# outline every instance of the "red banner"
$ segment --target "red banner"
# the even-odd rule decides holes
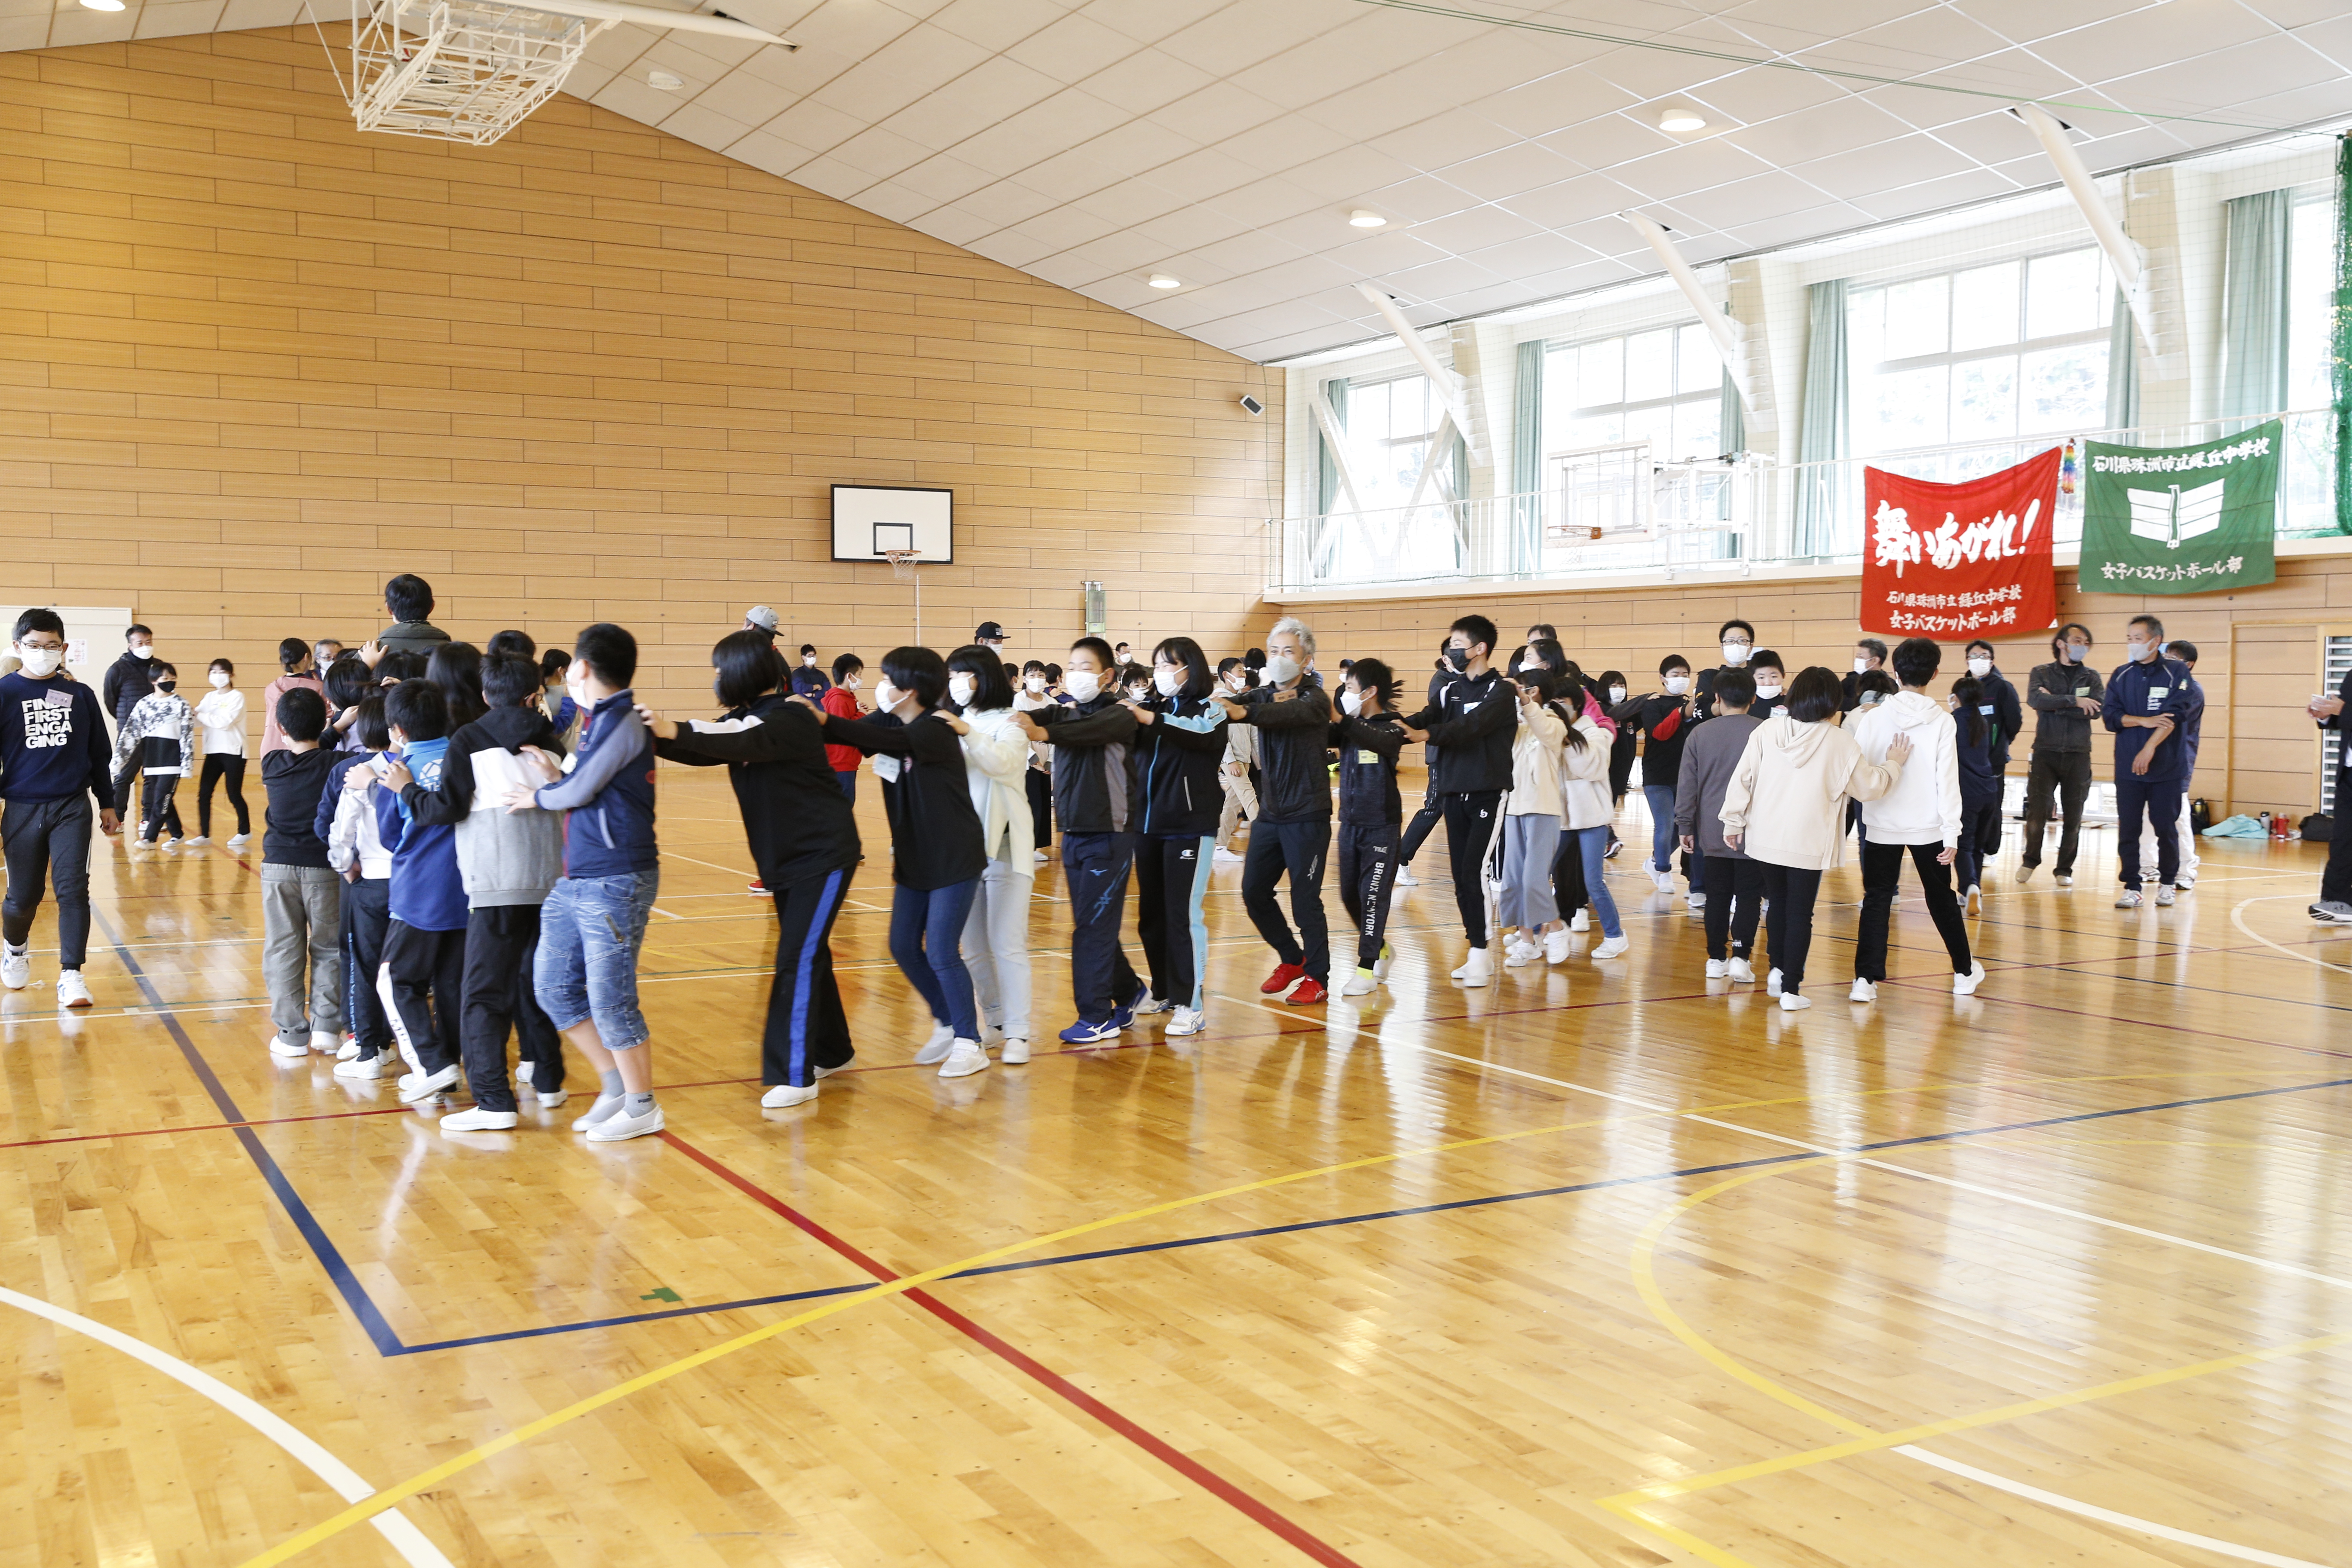
[[[1864,480],[1865,534],[1860,625],[1870,633],[1961,641],[2047,628],[2056,618],[2053,539],[2062,449],[2054,447],[2009,469],[1959,485],[1919,480],[1867,467]]]

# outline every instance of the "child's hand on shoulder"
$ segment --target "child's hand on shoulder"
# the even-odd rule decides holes
[[[386,786],[395,791],[404,790],[415,782],[413,773],[401,760],[390,759],[382,778]],[[354,768],[352,774],[355,775],[364,770]]]
[[[533,777],[539,785],[555,782],[562,774],[561,764],[541,747],[526,744],[519,752],[526,773]]]

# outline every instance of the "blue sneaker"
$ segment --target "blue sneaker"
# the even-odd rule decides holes
[[[1098,1042],[1118,1037],[1124,1026],[1118,1017],[1104,1022],[1092,1024],[1082,1019],[1060,1032],[1059,1038],[1066,1043],[1075,1045]]]
[[[1116,1005],[1108,1026],[1109,1032],[1115,1034],[1133,1025],[1139,1006],[1148,997],[1148,993],[1146,997],[1139,997],[1136,1003]]]

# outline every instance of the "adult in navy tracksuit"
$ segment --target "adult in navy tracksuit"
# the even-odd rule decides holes
[[[467,904],[450,825],[421,822],[399,793],[388,788],[374,793],[379,839],[392,857],[389,909],[379,986],[395,1037],[413,1071],[400,1080],[399,1096],[404,1104],[429,1099],[453,1085],[457,1078]],[[410,777],[427,791],[438,788],[448,749],[447,700],[438,686],[421,679],[404,681],[385,695],[386,722]]]
[[[862,852],[851,803],[840,786],[823,734],[822,721],[784,689],[784,669],[767,636],[745,629],[721,639],[712,652],[717,694],[728,714],[717,722],[649,721],[658,756],[692,766],[727,765],[759,879],[773,898],[779,938],[761,1047],[763,1106],[778,1108],[809,1102],[817,1095],[817,1078],[845,1066],[856,1055],[830,951],[830,936]]]
[[[23,668],[0,679],[0,842],[4,844],[8,886],[0,916],[7,950],[0,958],[0,978],[9,989],[22,989],[30,983],[29,934],[46,887],[53,878],[58,904],[60,964],[58,1000],[62,1005],[89,1006],[90,999],[81,973],[90,921],[88,870],[93,797],[104,833],[120,830],[105,720],[95,693],[63,675],[64,624],[53,610],[36,608],[22,612],[13,632]]]
[[[1998,774],[2005,775],[2011,759],[2011,746],[2021,735],[2023,707],[2017,689],[1997,667],[1995,647],[1988,641],[1979,638],[1966,647],[1967,672],[1978,680],[1981,693],[1979,703],[1994,707],[1990,755]],[[2001,814],[1997,810],[1979,820],[1978,865],[1999,853],[2003,827]]]
[[[1210,698],[1215,681],[1204,652],[1194,639],[1178,636],[1162,641],[1153,651],[1153,694],[1145,703],[1126,703],[1139,727],[1132,749],[1134,785],[1130,815],[1139,836],[1136,862],[1139,933],[1146,952],[1153,995],[1174,1007],[1167,1034],[1195,1034],[1202,1026],[1207,934],[1202,910],[1223,795],[1219,775],[1226,743],[1227,715]]]
[[[1136,847],[1129,756],[1139,728],[1134,711],[1123,703],[1114,683],[1115,653],[1103,638],[1088,637],[1073,645],[1062,683],[1069,702],[1018,715],[1052,751],[1051,777],[1054,811],[1061,825],[1063,859],[1072,919],[1072,986],[1078,1019],[1059,1035],[1066,1043],[1082,1044],[1118,1037],[1146,992],[1120,945],[1119,926]]]
[[[1268,637],[1267,682],[1234,700],[1219,699],[1231,721],[1254,725],[1259,736],[1260,815],[1251,832],[1242,879],[1244,906],[1262,938],[1277,952],[1278,964],[1260,988],[1265,994],[1282,994],[1294,1006],[1321,1003],[1328,994],[1330,942],[1321,893],[1331,836],[1332,795],[1326,753],[1332,704],[1311,673],[1313,632],[1293,616],[1276,622]],[[1290,879],[1292,925],[1286,921],[1275,893],[1286,872]]]
[[[2104,726],[2116,735],[2114,781],[2118,814],[2119,879],[2124,887],[2116,907],[2127,909],[2141,904],[2140,837],[2144,817],[2155,825],[2158,853],[2158,903],[2169,903],[2179,872],[2179,843],[2176,831],[2186,773],[2185,748],[2178,733],[2187,721],[2191,704],[2190,678],[2184,666],[2162,657],[2163,627],[2154,616],[2141,615],[2129,621],[2126,637],[2130,660],[2110,675],[2103,701]]]
[[[1998,701],[1983,678],[1969,673],[1955,681],[1952,695],[1961,815],[1955,865],[1956,882],[1966,895],[1979,891],[1986,852],[1983,847],[1986,816],[1998,817],[2002,797],[2002,770],[1994,752],[2000,739]]]

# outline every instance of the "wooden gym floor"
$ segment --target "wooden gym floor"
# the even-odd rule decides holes
[[[756,1041],[771,942],[723,780],[664,771],[664,889],[644,959],[668,1135],[598,1148],[563,1130],[583,1100],[503,1135],[440,1135],[430,1109],[266,1054],[256,855],[99,858],[89,1015],[56,1016],[54,925],[37,928],[36,987],[0,1003],[8,1123],[0,1131],[0,1350],[17,1369],[0,1414],[0,1564],[2154,1564],[2352,1563],[2351,1183],[2352,939],[2310,927],[2318,847],[2209,844],[2202,884],[2175,910],[2112,910],[2112,831],[2091,833],[2075,889],[2014,888],[2004,854],[1974,931],[1992,973],[1976,998],[1950,997],[1946,960],[1916,896],[1899,910],[1895,976],[1873,1007],[1844,1001],[1857,884],[1841,871],[1816,942],[1811,1012],[1784,1016],[1753,988],[1704,981],[1696,922],[1621,858],[1611,879],[1636,945],[1622,961],[1506,972],[1484,992],[1446,982],[1460,948],[1442,880],[1402,896],[1393,983],[1368,1004],[1294,1012],[1256,994],[1269,960],[1217,868],[1208,1033],[1047,1053],[1068,1014],[1058,870],[1038,879],[1038,1058],[950,1083],[907,1063],[921,1030],[883,949],[887,842],[868,784],[868,862],[837,935],[861,1059],[806,1110],[759,1110]]]

